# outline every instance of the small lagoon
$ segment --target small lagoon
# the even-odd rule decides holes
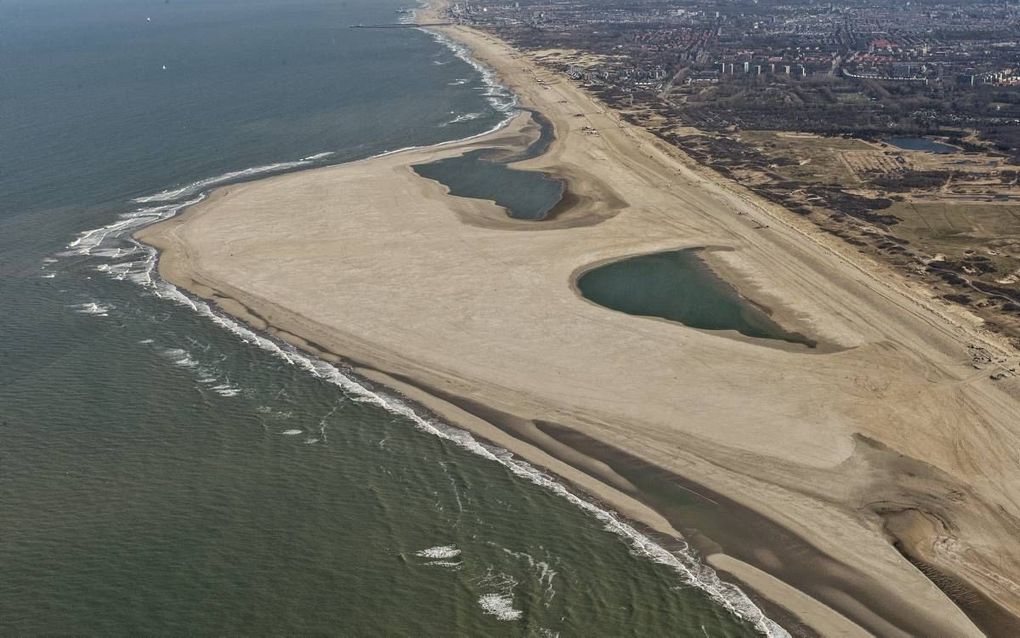
[[[513,169],[508,165],[543,155],[555,138],[552,124],[537,111],[526,109],[531,113],[532,121],[540,127],[540,134],[538,139],[521,152],[508,157],[499,157],[498,149],[481,149],[468,152],[462,155],[412,167],[418,175],[442,183],[455,196],[489,200],[506,209],[508,216],[515,219],[534,221],[544,220],[563,198],[566,188],[562,180],[552,178],[542,172]]]
[[[800,334],[788,331],[773,320],[766,311],[741,296],[733,287],[716,275],[698,255],[698,249],[683,249],[628,258],[597,267],[583,274],[577,281],[578,288],[584,297],[602,306],[632,315],[662,318],[701,330],[732,330],[748,337],[779,340],[814,348],[818,343]]]
[[[451,194],[456,196],[489,200],[506,209],[508,215],[515,219],[538,221],[545,219],[562,198],[565,184],[540,172],[510,169],[505,163],[486,159],[492,153],[487,148],[468,152],[463,155],[412,167],[420,176],[436,181],[448,187]]]
[[[922,137],[895,137],[887,140],[887,143],[900,149],[927,152],[938,154],[954,154],[960,152],[959,148]]]

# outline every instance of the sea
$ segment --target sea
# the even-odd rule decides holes
[[[671,636],[728,637],[783,633],[745,595],[703,566],[691,550],[665,549],[615,515],[527,464],[343,372],[245,328],[158,279],[153,252],[130,240],[132,230],[177,213],[217,185],[471,136],[499,126],[514,109],[513,97],[453,44],[419,29],[351,29],[351,25],[395,22],[408,5],[398,0],[1,0],[0,5],[0,635]]]

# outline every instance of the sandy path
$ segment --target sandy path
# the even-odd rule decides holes
[[[968,609],[986,628],[1002,627],[1002,607],[1020,613],[1020,467],[1020,388],[1015,380],[993,382],[970,366],[968,344],[1009,355],[969,317],[936,301],[798,220],[696,166],[646,132],[625,124],[562,78],[541,71],[497,41],[460,27],[447,30],[556,125],[558,139],[546,155],[523,164],[565,177],[580,203],[549,223],[514,222],[490,203],[449,197],[439,184],[419,178],[409,167],[482,144],[514,146],[536,131],[526,116],[484,140],[423,149],[224,188],[185,215],[142,231],[141,238],[163,250],[161,274],[199,295],[219,297],[223,308],[262,327],[285,331],[364,365],[363,372],[581,486],[651,528],[670,535],[683,525],[610,467],[625,454],[697,483],[772,521],[757,540],[723,528],[714,542],[735,559],[717,560],[739,579],[743,561],[747,582],[821,632],[834,635],[851,624],[880,635],[980,635],[966,614],[891,545],[892,534],[915,559],[931,564],[977,601]],[[578,271],[602,260],[688,245],[732,248],[711,253],[710,262],[752,299],[774,309],[780,321],[843,350],[815,355],[612,312],[581,299],[570,286]],[[541,423],[558,424],[619,452],[604,458],[545,434],[515,435],[507,423],[534,433]]]

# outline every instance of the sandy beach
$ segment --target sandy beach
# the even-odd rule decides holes
[[[412,166],[483,148],[520,149],[539,134],[530,114],[520,113],[505,128],[478,138],[224,187],[180,216],[144,229],[136,236],[161,250],[160,273],[169,282],[216,303],[223,311],[328,359],[347,361],[359,375],[390,389],[569,482],[662,538],[685,536],[730,580],[741,583],[777,620],[791,622],[805,635],[968,636],[1003,634],[1020,615],[1020,379],[992,380],[983,359],[1018,358],[975,320],[785,211],[718,177],[645,131],[630,125],[562,77],[551,74],[492,37],[458,26],[437,29],[465,46],[521,99],[552,122],[557,137],[546,154],[515,165],[564,179],[572,198],[549,221],[517,221],[489,201],[452,197],[441,184],[418,176]],[[815,351],[622,314],[584,300],[574,286],[578,274],[600,263],[636,254],[705,246],[708,265],[782,324],[827,345]],[[704,500],[697,521],[672,508],[667,491],[678,486]]]

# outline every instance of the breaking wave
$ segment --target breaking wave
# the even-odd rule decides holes
[[[508,595],[499,593],[489,593],[481,596],[477,601],[484,612],[494,616],[503,621],[514,621],[522,618],[523,612],[513,607],[513,597]]]
[[[511,114],[517,106],[517,98],[508,88],[500,84],[495,71],[480,63],[471,57],[467,48],[440,33],[427,29],[421,29],[428,34],[437,42],[448,48],[455,56],[469,65],[479,73],[484,84],[483,93],[492,107],[498,112],[505,114]]]
[[[419,557],[433,559],[439,559],[446,560],[460,556],[461,550],[452,545],[436,546],[417,551],[415,555]]]
[[[787,637],[787,633],[769,618],[736,586],[721,580],[713,569],[699,562],[692,553],[685,551],[672,552],[660,546],[610,510],[604,509],[577,495],[559,481],[503,449],[482,443],[466,431],[449,425],[420,412],[394,395],[369,388],[352,375],[331,363],[314,358],[285,343],[275,341],[216,311],[206,302],[191,297],[155,275],[156,250],[130,239],[142,257],[126,264],[127,269],[110,268],[104,271],[114,276],[122,272],[130,272],[126,279],[141,286],[155,296],[186,308],[233,334],[242,341],[265,350],[279,359],[337,387],[353,400],[375,405],[395,415],[404,417],[422,431],[441,438],[477,455],[502,465],[515,475],[559,495],[601,522],[604,527],[627,542],[635,554],[672,568],[685,583],[705,591],[713,600],[739,617],[753,623],[762,634],[774,637]],[[505,592],[485,594],[479,603],[486,611],[502,619],[514,620],[520,612],[512,608]],[[191,368],[202,374],[201,365],[184,349],[168,349],[164,354],[182,368]],[[432,550],[455,550],[446,546]],[[287,431],[283,434],[294,435],[302,432]]]
[[[483,113],[469,113],[458,115],[452,119],[445,123],[439,126],[443,127],[459,123],[466,122],[478,119],[485,116]]]
[[[554,569],[545,561],[539,561],[526,552],[517,552],[503,547],[504,552],[516,558],[524,560],[528,563],[529,567],[536,575],[539,585],[543,587],[543,593],[544,603],[547,607],[556,594],[553,584],[553,580],[559,573]]]
[[[242,388],[232,383],[212,366],[202,364],[192,353],[182,348],[166,348],[158,350],[159,354],[177,367],[194,372],[197,382],[219,396],[228,397],[234,397],[242,394]],[[143,340],[151,345],[153,340]]]
[[[108,317],[109,311],[113,308],[112,305],[104,304],[96,302],[85,302],[87,303],[76,304],[70,307],[77,313],[97,316],[102,317]]]
[[[445,568],[453,571],[457,571],[461,570],[464,564],[459,558],[463,552],[453,545],[431,547],[415,552],[415,556],[421,558],[428,559],[424,564],[428,566]]]
[[[165,190],[151,195],[135,198],[133,202],[140,203],[173,202],[217,186],[259,176],[282,172],[305,167],[332,156],[334,152],[323,152],[306,157],[296,161],[285,162],[249,168],[225,173],[219,176],[203,179],[181,187]]]
[[[503,449],[481,443],[468,432],[443,423],[389,393],[370,389],[348,372],[332,364],[306,355],[291,345],[271,339],[214,310],[209,304],[186,294],[156,275],[157,250],[133,239],[130,234],[140,228],[169,218],[204,199],[209,188],[252,177],[306,167],[333,154],[322,153],[298,160],[236,171],[133,200],[140,204],[159,204],[124,213],[109,225],[80,233],[59,256],[78,256],[101,261],[94,269],[113,278],[134,283],[153,296],[187,308],[251,345],[263,349],[279,359],[339,388],[351,400],[375,405],[414,424],[416,428],[505,467],[509,472],[560,496],[593,517],[626,542],[635,554],[671,568],[684,583],[698,588],[736,616],[753,624],[762,635],[788,638],[789,634],[766,616],[739,587],[722,581],[713,569],[700,563],[690,551],[668,551],[615,514],[575,494],[559,481]],[[517,98],[498,83],[493,72],[469,57],[466,48],[437,33],[425,31],[480,73],[486,86],[485,94],[494,109],[506,115],[498,125],[477,135],[440,144],[447,145],[486,135],[505,126],[513,116]],[[200,383],[222,396],[234,396],[242,390],[205,367],[184,349],[166,349],[161,353],[179,367],[193,370]],[[520,618],[523,613],[513,607],[512,586],[503,581],[477,601],[484,611],[508,622]],[[76,311],[105,317],[110,307],[95,302],[75,306]],[[460,564],[438,556],[433,562],[454,567]],[[550,586],[555,572],[546,571],[542,576]],[[287,430],[281,433],[292,437],[306,432],[300,430]],[[451,545],[421,551],[457,550]],[[409,147],[380,154],[384,156],[418,147]]]
[[[492,615],[502,621],[512,621],[519,620],[523,615],[522,611],[514,608],[513,589],[519,584],[511,576],[504,574],[493,574],[490,568],[489,573],[481,579],[479,584],[481,589],[489,589],[494,590],[480,596],[478,600],[479,605],[485,613]]]
[[[451,442],[482,457],[501,464],[514,474],[559,495],[598,520],[609,530],[627,542],[635,554],[673,569],[685,583],[705,591],[713,600],[739,617],[752,623],[766,636],[787,637],[787,633],[769,618],[736,586],[721,580],[713,569],[699,562],[692,553],[684,551],[672,552],[660,546],[610,510],[604,509],[575,494],[560,482],[503,449],[483,444],[466,431],[451,426],[416,411],[413,407],[390,394],[370,389],[359,381],[332,364],[306,355],[288,344],[280,343],[259,334],[239,323],[216,312],[205,302],[193,299],[166,282],[157,280],[152,284],[155,295],[186,307],[210,320],[248,343],[268,351],[280,359],[338,387],[353,399],[372,404],[410,420],[418,429]],[[506,605],[506,595],[502,593],[487,594],[483,608],[508,619],[514,610]]]

